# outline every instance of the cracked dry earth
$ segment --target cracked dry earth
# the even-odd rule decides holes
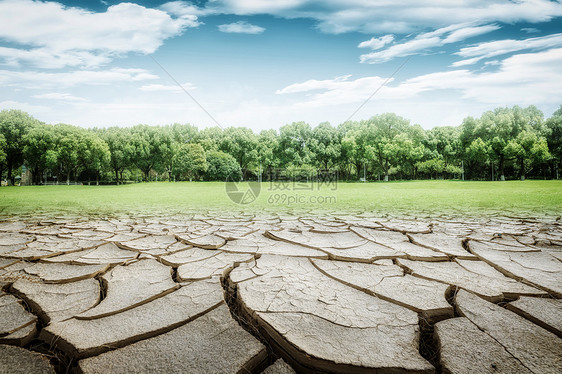
[[[424,218],[379,218],[366,214],[316,214],[313,219],[281,214],[208,214],[167,217],[126,216],[102,219],[78,217],[14,217],[0,221],[0,373],[49,373],[58,372],[109,373],[297,373],[562,373],[562,223],[555,219],[488,218],[484,219]]]

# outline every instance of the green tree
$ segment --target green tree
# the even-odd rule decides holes
[[[457,170],[457,169],[461,162],[462,150],[462,146],[460,138],[461,136],[461,132],[459,127],[446,126],[444,127],[436,127],[426,132],[426,137],[424,143],[425,146],[432,151],[434,151],[442,157],[445,164],[445,171],[450,170]],[[451,174],[458,174],[456,173],[448,173]]]
[[[133,166],[133,159],[135,152],[131,139],[132,136],[130,130],[117,127],[112,127],[102,132],[101,136],[109,147],[110,157],[109,165],[115,174],[115,180],[117,184],[123,183],[123,174],[124,170]]]
[[[25,112],[18,110],[2,110],[0,113],[0,133],[4,138],[5,142],[1,152],[5,154],[5,161],[7,172],[7,178],[9,183],[14,184],[15,178],[13,175],[13,170],[21,166],[24,160],[23,156],[24,142],[25,135],[35,126],[39,125],[40,122]]]
[[[410,176],[415,179],[417,171],[416,164],[425,156],[425,146],[412,134],[418,133],[418,129],[415,127],[411,127],[410,131],[401,133],[395,136],[389,146],[393,148],[392,151],[395,160],[398,167],[397,169],[402,172],[404,176]]]
[[[547,136],[549,133],[548,127],[545,125],[544,116],[543,112],[541,111],[533,105],[531,105],[525,108],[522,108],[518,106],[514,106],[512,109],[516,128],[517,128],[521,131],[525,130],[528,131],[534,131],[539,137],[543,136]]]
[[[361,125],[362,129],[360,138],[358,140],[367,144],[364,146],[366,158],[374,162],[376,169],[384,175],[384,180],[388,182],[391,167],[397,165],[401,151],[399,143],[404,140],[397,136],[404,133],[408,133],[409,127],[409,121],[392,113],[387,113],[372,117]]]
[[[197,141],[199,134],[197,127],[189,124],[184,124],[174,123],[173,125],[164,127],[170,132],[172,137],[172,141],[176,143],[182,144],[189,143],[193,143]]]
[[[333,127],[327,122],[321,123],[312,130],[311,143],[310,145],[311,153],[315,156],[316,166],[326,169],[334,167],[337,163],[341,153],[341,143],[339,138],[339,134],[337,129]]]
[[[519,165],[520,179],[525,180],[526,173],[531,169],[534,163],[544,163],[550,158],[550,154],[548,150],[548,146],[545,138],[537,136],[536,132],[525,130],[520,132],[516,138],[509,141],[506,147],[506,154],[511,157],[517,160]]]
[[[264,130],[260,132],[258,137],[257,152],[256,167],[258,168],[257,173],[264,173],[265,170],[271,172],[273,168],[277,168],[279,165],[279,160],[277,156],[276,151],[278,148],[278,135],[276,130]]]
[[[341,143],[341,157],[340,161],[341,169],[346,170],[350,167],[354,169],[357,179],[361,174],[361,168],[362,164],[367,161],[359,154],[359,147],[356,140],[355,134],[348,134],[342,138]]]
[[[548,148],[552,154],[552,158],[551,160],[552,164],[553,174],[557,180],[559,177],[559,171],[562,161],[562,104],[546,122],[546,126],[549,131],[547,138]]]
[[[181,144],[174,140],[174,136],[173,129],[167,125],[163,127],[157,127],[158,139],[157,144],[159,157],[156,161],[153,167],[154,170],[159,173],[165,173],[169,179],[172,175],[173,165],[173,158],[178,151]]]
[[[432,178],[434,177],[436,178],[444,172],[446,167],[445,162],[442,158],[434,158],[429,160],[417,162],[417,168],[420,173],[428,175]]]
[[[195,177],[207,170],[207,163],[203,147],[199,144],[182,144],[174,156],[173,163],[173,170],[176,175],[184,176],[183,175],[188,177],[190,181]]]
[[[297,166],[307,164],[312,164],[314,157],[310,148],[311,147],[312,131],[311,126],[304,122],[295,122],[281,127],[277,152],[280,162],[280,166],[285,167],[289,165],[293,165]]]
[[[360,147],[357,139],[360,135],[360,128],[358,122],[347,121],[347,122],[340,124],[337,129],[340,142],[340,148],[339,169],[344,172],[344,175],[348,180],[354,173],[356,178],[360,178],[362,167],[366,163],[366,159],[364,156],[364,149]]]
[[[56,142],[57,158],[59,175],[66,176],[66,184],[70,184],[70,179],[73,174],[75,176],[78,169],[79,150],[78,145],[82,137],[85,130],[68,124],[58,124],[53,127],[56,134]]]
[[[220,150],[234,157],[242,169],[243,177],[245,178],[249,167],[258,159],[258,139],[251,129],[243,127],[229,127],[224,131],[222,141],[220,145]]]
[[[4,164],[6,160],[6,154],[5,150],[7,145],[6,142],[5,138],[1,133],[0,135],[0,181],[2,178],[2,173]]]
[[[207,153],[214,151],[218,151],[222,142],[224,137],[223,130],[218,127],[209,127],[200,131],[197,136],[196,142],[202,145],[204,149]]]
[[[57,134],[54,127],[50,125],[39,125],[32,128],[24,137],[24,147],[23,151],[25,163],[32,173],[32,177],[33,183],[41,183],[41,177],[49,172],[56,172],[58,160],[57,138]]]
[[[522,108],[516,106],[512,108],[498,108],[493,111],[485,112],[480,119],[478,126],[474,129],[473,136],[482,138],[485,142],[489,144],[494,156],[498,160],[501,180],[505,180],[505,165],[512,154],[508,152],[508,144],[510,140],[514,139],[523,131],[534,131],[538,133],[546,131],[544,124],[542,112],[541,112],[533,106]]]
[[[476,171],[477,169],[481,170],[486,167],[487,164],[489,164],[492,151],[490,145],[483,141],[482,138],[478,137],[469,144],[465,151],[465,155],[467,163],[473,175],[477,175]]]
[[[140,169],[143,174],[145,182],[149,180],[150,170],[157,169],[161,172],[166,170],[165,161],[165,155],[169,155],[168,159],[170,163],[172,157],[169,151],[170,141],[159,128],[153,126],[141,125],[137,125],[131,129],[132,136],[131,140],[134,151],[132,158],[136,166]]]
[[[483,113],[479,118],[467,117],[459,127],[437,127],[426,131],[393,113],[385,113],[360,122],[346,121],[335,128],[325,121],[312,129],[306,122],[296,122],[283,126],[280,131],[266,130],[256,135],[250,128],[207,128],[200,131],[192,125],[175,124],[167,126],[153,126],[141,125],[125,129],[89,130],[69,125],[43,125],[28,114],[15,110],[0,111],[0,177],[6,170],[10,184],[14,182],[13,172],[24,163],[32,173],[35,184],[50,173],[69,183],[72,178],[108,178],[110,168],[117,183],[122,182],[124,171],[141,171],[146,181],[152,173],[167,173],[169,180],[174,174],[196,179],[204,173],[205,179],[222,179],[242,171],[242,176],[257,175],[273,168],[282,167],[291,175],[307,175],[317,168],[336,168],[342,178],[383,176],[386,181],[391,174],[396,178],[415,178],[419,175],[434,178],[459,175],[462,161],[469,179],[493,177],[495,166],[499,166],[501,179],[517,174],[522,178],[535,176],[550,169],[552,174],[557,176],[562,160],[562,106],[545,122],[541,111],[533,106],[524,107],[515,106],[511,108],[499,108]]]
[[[88,172],[88,178],[89,178],[89,172],[93,172],[96,177],[96,185],[98,185],[101,172],[109,167],[111,158],[111,155],[109,147],[105,141],[100,138],[97,134],[91,131],[87,131],[82,134],[77,145],[78,153],[77,163],[82,170]],[[88,184],[91,183],[89,179]]]
[[[206,175],[208,180],[221,180],[225,181],[228,177],[230,180],[237,181],[241,179],[242,175],[240,166],[236,160],[229,154],[219,151],[214,151],[207,154],[207,162],[208,166]]]
[[[445,166],[445,172],[450,175],[455,175],[459,176],[462,172],[462,167],[456,166],[452,164],[449,164]]]
[[[489,143],[492,151],[499,163],[500,180],[505,180],[506,146],[510,139],[517,135],[519,129],[515,128],[513,114],[508,108],[498,108],[493,111],[490,111],[483,114],[480,121],[480,126],[474,131]]]

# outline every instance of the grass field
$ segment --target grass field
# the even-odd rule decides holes
[[[478,182],[446,181],[406,181],[383,183],[339,183],[335,186],[316,188],[312,190],[296,190],[291,185],[288,190],[277,190],[267,182],[262,183],[259,197],[252,203],[243,205],[232,202],[225,191],[225,184],[221,182],[187,182],[171,183],[167,182],[145,183],[117,186],[50,186],[0,187],[0,210],[2,215],[12,215],[37,212],[61,212],[83,214],[108,214],[120,212],[177,213],[199,210],[250,211],[362,211],[416,213],[472,213],[558,215],[562,213],[562,181],[536,181]]]

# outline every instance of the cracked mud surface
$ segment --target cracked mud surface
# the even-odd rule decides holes
[[[562,365],[562,222],[554,218],[376,217],[369,214],[316,214],[305,217],[286,214],[235,214],[199,213],[173,217],[136,215],[109,218],[40,216],[12,217],[0,219],[0,373],[80,372],[85,373],[374,373],[561,373]]]

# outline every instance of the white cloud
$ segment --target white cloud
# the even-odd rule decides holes
[[[87,99],[80,97],[75,96],[67,93],[59,93],[53,92],[55,93],[49,93],[33,95],[32,98],[45,99],[62,101],[73,102],[84,102],[88,101]]]
[[[363,101],[385,82],[386,78],[377,76],[360,78],[351,81],[351,75],[347,75],[328,80],[310,80],[305,82],[292,84],[280,90],[276,91],[276,94],[287,94],[302,93],[306,94],[304,100],[297,105],[301,106],[313,107],[339,105],[351,103],[357,103]],[[323,91],[321,92],[313,92],[315,91]]]
[[[181,5],[190,12],[194,10],[194,14],[224,14],[249,15],[266,14],[286,18],[307,18],[316,20],[318,30],[328,33],[339,33],[358,31],[371,34],[420,32],[422,29],[443,27],[451,24],[470,23],[475,22],[481,24],[497,22],[511,23],[522,22],[545,22],[562,15],[562,2],[546,0],[472,0],[454,1],[432,0],[420,1],[414,0],[378,1],[356,0],[251,0],[246,1],[232,0],[215,0],[208,2],[204,8],[193,7],[190,2],[176,1],[172,2],[174,10],[181,9]]]
[[[377,96],[376,100],[389,100],[410,99],[426,92],[445,90],[453,90],[461,93],[461,99],[494,105],[535,104],[539,103],[548,104],[557,103],[562,95],[562,72],[559,68],[562,64],[562,48],[542,52],[514,55],[502,61],[496,71],[477,73],[466,70],[457,70],[433,73],[412,78],[397,85],[384,87]],[[306,99],[301,103],[305,106],[330,106],[353,102],[361,103],[385,81],[384,77],[367,77],[351,80],[349,75],[335,79],[319,81],[310,81],[294,84],[277,91],[278,94],[301,93],[307,94]],[[323,92],[312,92],[319,90]]]
[[[215,14],[214,10],[210,8],[200,8],[189,2],[183,1],[172,1],[163,4],[158,8],[174,16],[179,17],[205,16],[208,15]]]
[[[329,80],[310,80],[300,83],[293,84],[282,89],[276,91],[276,94],[288,94],[293,93],[306,92],[316,90],[327,90],[339,87],[343,82],[347,82],[351,75],[345,75]]]
[[[381,48],[390,43],[394,40],[394,36],[390,34],[377,38],[374,37],[369,40],[361,42],[358,46],[358,48],[369,48],[373,50],[381,49]]]
[[[457,61],[451,64],[452,67],[460,67],[474,64],[481,60],[480,56],[475,58],[473,58]]]
[[[49,114],[52,112],[51,108],[47,106],[35,105],[30,104],[26,102],[22,102],[13,100],[6,100],[0,102],[0,110],[18,109],[29,113],[35,116],[38,120],[43,120],[40,116],[44,116]]]
[[[562,79],[562,72],[559,67],[562,63],[562,48],[540,52],[514,55],[502,61],[497,71],[481,73],[476,73],[465,70],[456,70],[448,72],[434,73],[410,79],[401,85],[417,93],[433,90],[450,89],[462,92],[462,98],[488,103],[503,104],[522,104],[550,103],[558,101],[562,94],[562,87],[559,83]]]
[[[144,85],[140,87],[140,90],[148,92],[155,92],[159,91],[179,93],[179,92],[183,92],[182,88],[176,85],[148,84],[150,85]],[[193,84],[192,84],[188,82],[183,84],[182,85],[183,89],[188,90],[192,90],[196,88]]]
[[[378,113],[394,112],[428,128],[437,125],[459,125],[466,115],[478,115],[497,106],[535,104],[549,115],[560,105],[562,73],[559,67],[562,63],[562,48],[546,51],[516,55],[503,60],[490,72],[483,71],[473,72],[463,69],[426,74],[399,82],[389,82],[353,119],[364,119]],[[217,91],[201,90],[198,99],[223,126],[238,125],[250,126],[255,129],[276,128],[296,120],[304,120],[313,125],[327,120],[334,124],[341,123],[385,81],[385,76],[360,77],[342,76],[331,79],[302,81],[279,90],[275,100],[270,100],[265,94],[258,99],[238,95],[240,90],[238,86],[230,88],[226,86]],[[111,98],[88,95],[90,102],[75,101],[72,105],[55,101],[46,108],[27,103],[23,97],[0,103],[0,108],[16,108],[24,110],[41,120],[53,123],[62,122],[88,126],[133,125],[138,123],[161,124],[179,122],[184,123],[189,122],[199,126],[214,125],[203,111],[182,95],[163,95],[158,92],[148,92],[144,95],[138,95],[138,81],[123,89],[124,93]],[[85,87],[78,92],[87,92]]]
[[[209,2],[206,8],[216,13],[225,13],[241,15],[272,14],[279,15],[292,12],[307,3],[311,3],[311,1],[301,0],[248,0],[244,1],[234,0],[217,0]]]
[[[442,40],[438,37],[431,37],[416,38],[401,44],[396,44],[384,50],[367,54],[360,55],[360,63],[368,63],[372,64],[381,63],[391,60],[397,57],[402,57],[420,53],[424,50],[442,45]]]
[[[540,32],[540,30],[536,28],[521,28],[521,31],[523,31],[527,33],[536,33]]]
[[[0,85],[22,88],[41,88],[83,85],[103,85],[127,82],[135,82],[156,79],[160,78],[144,69],[133,69],[113,68],[108,70],[79,70],[70,72],[52,73],[33,71],[22,71],[0,70]]]
[[[110,62],[111,60],[107,53],[92,53],[85,51],[64,51],[60,52],[54,51],[44,48],[35,48],[30,50],[14,48],[0,47],[0,58],[4,58],[4,65],[18,67],[23,63],[29,64],[35,67],[46,68],[50,69],[63,68],[67,66],[76,67],[74,66],[95,67]]]
[[[23,46],[19,52],[11,48],[3,50],[2,56],[11,64],[26,62],[36,66],[48,68],[64,66],[64,62],[68,60],[70,66],[94,66],[107,62],[110,58],[131,52],[148,54],[160,47],[165,39],[181,34],[186,28],[199,26],[196,15],[186,15],[174,18],[162,10],[146,8],[132,3],[122,3],[108,7],[105,12],[97,13],[76,7],[66,7],[60,3],[26,0],[0,0],[0,39]]]
[[[443,41],[444,44],[453,43],[457,42],[473,37],[491,32],[496,30],[500,28],[499,26],[495,25],[484,25],[486,26],[468,27],[462,28],[454,31],[449,34]]]
[[[452,25],[438,29],[434,31],[420,34],[405,42],[393,45],[383,50],[361,55],[359,60],[363,63],[368,63],[372,64],[381,63],[391,60],[397,57],[403,57],[412,55],[422,53],[426,50],[444,45],[461,41],[465,39],[490,32],[501,28],[496,25],[468,26],[465,24],[459,24],[457,25]]]
[[[233,33],[254,34],[260,34],[264,32],[265,28],[255,25],[250,24],[244,21],[238,21],[238,22],[227,24],[223,24],[218,26],[219,31],[226,33]]]
[[[460,51],[454,54],[464,57],[471,57],[468,59],[462,60],[454,63],[453,66],[461,66],[473,64],[483,59],[489,58],[509,53],[525,50],[538,50],[558,47],[562,47],[562,33],[545,36],[520,40],[507,39],[481,43],[474,46],[462,48]]]
[[[19,109],[24,110],[40,120],[50,123],[68,123],[79,126],[94,126],[98,127],[117,126],[130,126],[142,123],[154,125],[161,125],[175,123],[192,123],[199,126],[212,125],[211,120],[197,107],[193,105],[186,105],[185,99],[181,97],[175,102],[156,97],[142,100],[137,97],[132,98],[120,98],[113,100],[105,100],[86,102],[76,102],[71,105],[64,103],[58,103],[45,107],[15,102],[0,102],[0,109]]]

